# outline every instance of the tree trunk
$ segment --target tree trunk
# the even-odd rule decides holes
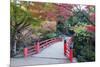
[[[12,35],[11,33],[11,57],[15,56],[16,54],[16,50],[17,38],[16,32],[15,31]]]
[[[15,35],[15,39],[13,49],[14,55],[16,55],[16,48],[17,40]]]

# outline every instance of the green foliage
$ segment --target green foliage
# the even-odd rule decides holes
[[[44,39],[48,39],[53,38],[57,36],[56,33],[48,33],[50,34],[46,34],[43,38]]]
[[[92,34],[84,30],[80,29],[79,28],[76,32],[75,30],[76,34],[74,37],[74,56],[77,57],[78,61],[80,62],[84,62],[95,61],[95,49],[94,44],[95,46],[92,36]]]
[[[12,20],[10,21],[16,21],[11,24],[21,24],[27,22],[25,23],[32,24],[34,26],[35,25],[39,25],[41,20],[37,19],[34,18],[28,10],[26,10],[26,11],[21,8],[21,6],[17,6],[17,4],[11,3],[11,9],[10,14],[11,12],[11,18]]]
[[[57,26],[57,33],[61,33],[62,32],[63,33],[64,28],[64,24],[63,23],[59,23]]]
[[[74,15],[70,17],[69,18],[69,19],[65,21],[66,26],[71,27],[72,27],[79,24],[80,23],[88,24],[92,24],[91,20],[90,22],[89,14],[86,10],[82,10],[77,8],[77,10],[73,11],[73,13]],[[88,11],[93,11],[95,9],[93,8],[91,8],[91,10]]]
[[[38,25],[40,24],[40,20],[36,19],[31,14],[27,9],[25,10],[20,7],[24,5],[19,5],[14,3],[14,2],[11,2],[11,5],[10,5],[11,7],[10,8],[11,10],[10,10],[10,14],[12,15],[10,16],[11,19],[10,21],[11,22],[11,29],[10,29],[11,30],[11,56],[16,55],[16,53],[18,49],[16,48],[21,47],[21,45],[18,45],[22,43],[23,46],[26,44],[25,41],[21,41],[21,38],[23,38],[22,40],[24,40],[25,38],[23,38],[24,36],[23,36],[21,31],[23,31],[25,28],[31,28],[31,26]],[[18,42],[21,41],[21,43]],[[27,8],[27,6],[25,8]],[[28,42],[28,40],[27,41]],[[20,48],[19,49],[20,50]],[[30,27],[29,26],[30,26]],[[30,31],[31,32],[31,31]],[[30,41],[29,42],[30,42]]]

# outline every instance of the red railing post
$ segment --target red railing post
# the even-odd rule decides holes
[[[72,36],[70,39],[70,56],[69,54],[70,58],[69,56],[70,62],[73,62],[73,47],[72,40]]]
[[[70,49],[70,55],[69,56],[70,62],[73,62],[73,49]]]
[[[36,52],[39,53],[40,51],[40,44],[41,43],[37,42],[36,47]]]
[[[64,40],[64,55],[66,55],[66,51],[67,47],[66,48],[67,44],[66,46],[66,40]]]
[[[28,55],[28,48],[24,48],[24,57],[27,57]]]

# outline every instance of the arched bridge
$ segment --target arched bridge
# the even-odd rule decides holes
[[[13,65],[34,65],[43,64],[47,64],[62,63],[72,63],[73,61],[73,48],[72,37],[68,37],[66,38],[68,39],[64,40],[61,38],[54,38],[39,42],[38,42],[35,44],[33,46],[24,48],[24,58],[21,58],[13,59],[10,61],[14,61],[10,63]]]

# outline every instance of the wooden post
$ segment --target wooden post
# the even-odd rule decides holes
[[[64,55],[66,55],[66,51],[67,47],[66,48],[67,44],[66,46],[66,40],[64,40]]]
[[[28,55],[28,48],[24,48],[24,57],[27,57]]]
[[[70,55],[69,56],[70,62],[73,62],[73,49],[70,49]]]
[[[70,58],[69,56],[70,62],[73,62],[73,44],[71,42],[70,47],[70,56],[69,54]]]
[[[40,51],[40,46],[39,42],[37,42],[36,47],[36,52],[39,53]]]

